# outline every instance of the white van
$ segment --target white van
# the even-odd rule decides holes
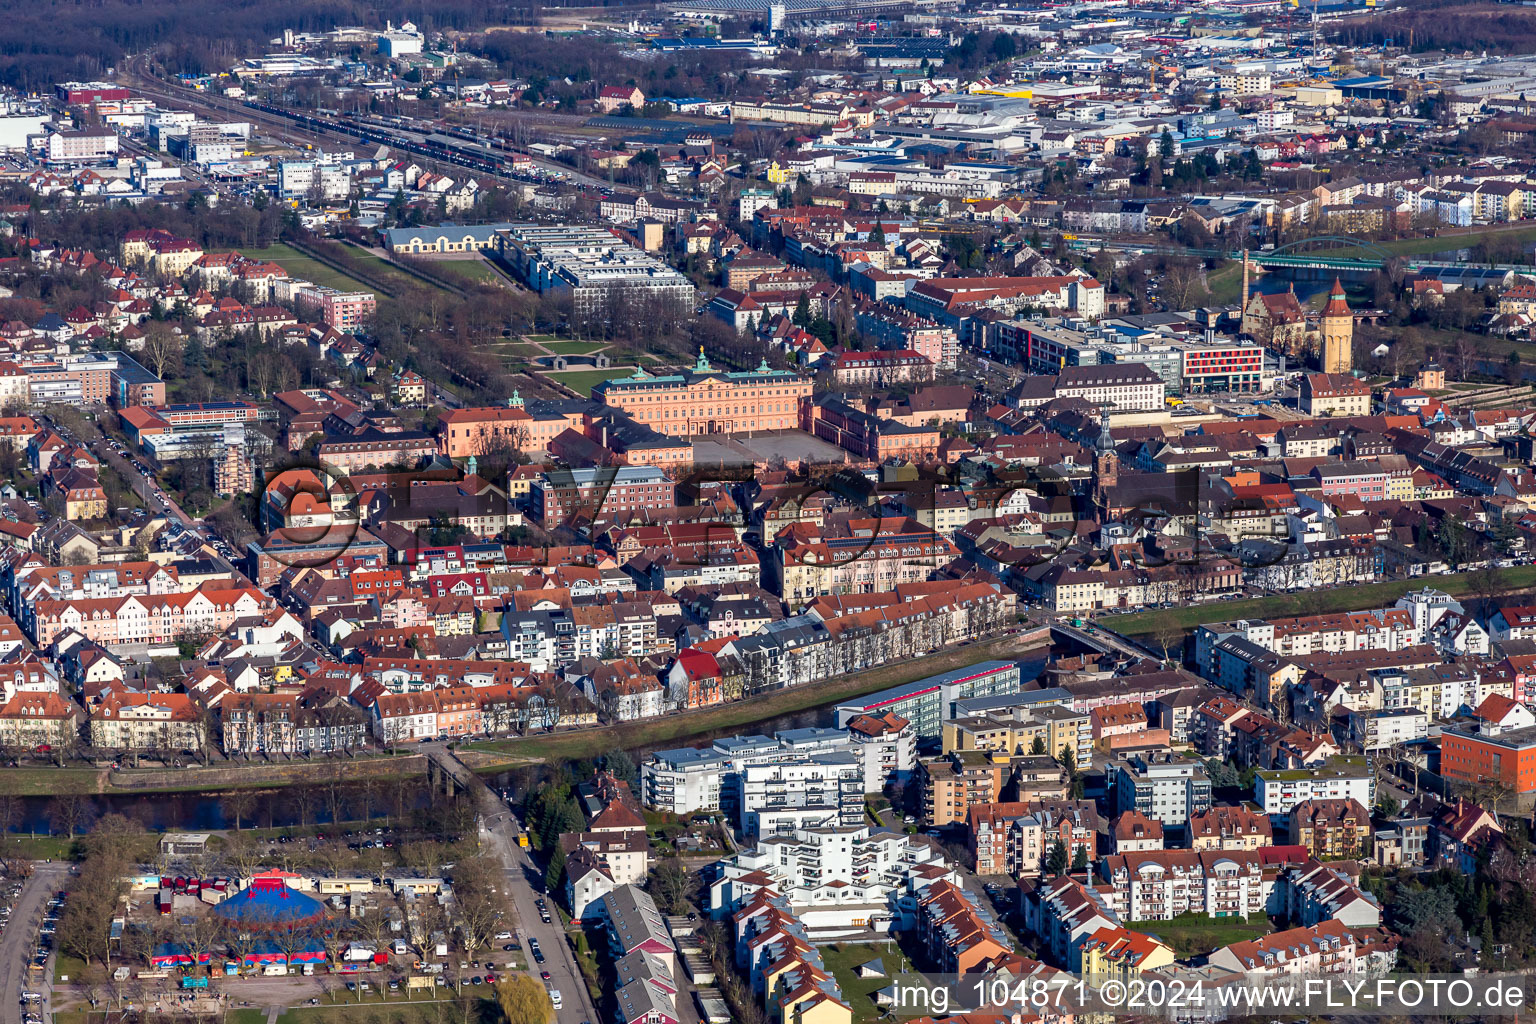
[[[552,989],[549,991],[552,1007],[557,1011],[562,1008],[562,997],[559,989]]]

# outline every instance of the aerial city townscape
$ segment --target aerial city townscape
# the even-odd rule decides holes
[[[102,2],[6,5],[0,70],[0,1024],[878,1024],[1097,1024],[1139,1018],[1305,1024],[1349,1013],[1245,1004],[1257,979],[1494,978],[1536,966],[1536,183],[1536,7],[1479,0],[653,0],[608,5]],[[912,981],[942,977],[987,998],[916,1005]]]

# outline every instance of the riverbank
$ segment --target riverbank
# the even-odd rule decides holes
[[[1096,623],[1128,637],[1137,638],[1155,637],[1169,628],[1190,632],[1203,622],[1216,622],[1243,619],[1258,619],[1358,611],[1390,605],[1407,592],[1427,587],[1457,598],[1481,598],[1482,571],[1418,577],[1411,580],[1351,586],[1246,600],[1211,603],[1146,612],[1094,617]],[[1517,566],[1497,571],[1499,580],[1498,597],[1520,593],[1536,587],[1536,566]]]
[[[139,795],[224,792],[241,789],[272,789],[337,781],[352,783],[378,778],[420,777],[426,773],[426,757],[413,753],[334,760],[272,763],[244,763],[189,767],[180,769],[126,769],[121,771],[87,768],[28,767],[0,769],[0,792],[20,796],[52,796],[64,794],[97,795]]]
[[[1021,657],[1048,644],[1027,634],[1006,636],[944,651],[935,655],[785,689],[714,708],[676,714],[653,720],[464,745],[458,752],[461,760],[478,773],[490,773],[541,761],[588,758],[614,750],[631,750],[683,744],[686,740],[709,733],[746,728],[778,716],[805,711],[991,659]]]

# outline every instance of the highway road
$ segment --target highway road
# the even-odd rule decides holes
[[[556,1013],[556,1024],[590,1024],[599,1020],[550,896],[545,897],[551,920],[548,925],[542,922],[535,902],[543,895],[543,874],[528,852],[515,843],[520,827],[511,809],[441,743],[424,743],[422,751],[457,780],[477,802],[480,815],[480,836],[483,848],[502,859],[507,879],[507,894],[515,912],[515,931],[535,978],[544,970],[551,974],[544,984],[562,994],[562,1006]],[[542,966],[534,962],[529,939],[536,939],[546,960]],[[495,960],[502,955],[503,940],[496,944],[497,955],[485,958]]]
[[[69,864],[38,862],[13,906],[9,922],[0,936],[0,1024],[22,1024],[23,1010],[20,1001],[22,991],[40,991],[47,995],[49,989],[41,976],[30,968],[42,906],[51,895],[61,887],[61,880],[67,877]],[[40,1008],[33,1004],[32,1012],[41,1011],[46,1023],[50,1018],[46,1000]],[[50,957],[49,970],[43,973],[51,975],[52,962]]]

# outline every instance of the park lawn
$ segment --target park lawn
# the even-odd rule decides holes
[[[604,343],[576,341],[553,341],[542,343],[549,352],[559,355],[586,355],[594,353],[608,347]]]
[[[378,279],[386,285],[396,290],[411,288],[436,287],[408,273],[392,263],[350,243],[343,242],[347,260],[360,270]]]
[[[529,334],[524,336],[529,341],[542,343],[557,342],[560,340],[556,335],[550,334]]]
[[[477,258],[434,260],[430,265],[450,277],[457,277],[470,284],[495,283],[503,280],[485,260]]]
[[[1311,591],[1240,601],[1232,601],[1119,615],[1096,617],[1095,622],[1128,637],[1151,637],[1170,627],[1189,632],[1203,622],[1256,619],[1356,611],[1388,605],[1407,592],[1428,586],[1455,597],[1475,595],[1479,573],[1469,572],[1337,588],[1323,591]],[[1516,566],[1497,570],[1503,593],[1514,593],[1536,586],[1536,566]]]
[[[1431,238],[1416,238],[1377,243],[1382,249],[1400,256],[1422,255],[1473,247],[1480,241],[1489,236],[1514,239],[1521,242],[1536,241],[1536,227],[1524,225],[1504,228],[1486,227],[1473,232],[1443,235]]]
[[[0,792],[21,796],[51,796],[62,792],[77,793],[95,793],[99,791],[98,783],[103,773],[99,770],[91,768],[22,767],[0,769]]]
[[[21,856],[33,860],[65,860],[73,858],[75,840],[60,836],[45,836],[31,837],[11,835],[0,840],[5,855],[11,857]]]
[[[1241,297],[1241,261],[1232,261],[1213,271],[1208,272],[1206,279],[1212,303],[1228,304],[1238,302]]]
[[[266,1011],[258,1009],[241,1009],[227,1012],[225,1024],[264,1024],[267,1017]]]
[[[615,367],[605,370],[588,370],[553,372],[546,375],[584,396],[588,395],[592,387],[607,380],[632,376],[634,367]]]
[[[838,983],[845,999],[852,1007],[854,1024],[871,1024],[882,1016],[882,1010],[876,1006],[873,997],[875,992],[889,985],[897,974],[911,971],[911,964],[893,941],[886,943],[838,943],[818,947],[827,967]],[[878,958],[886,968],[883,976],[866,978],[859,977],[856,972],[857,966]]]
[[[55,980],[62,982],[67,978],[72,983],[79,980],[84,974],[86,967],[84,961],[78,958],[62,954],[58,954],[55,958],[54,967]]]
[[[1126,923],[1125,929],[1154,935],[1173,948],[1177,955],[1184,957],[1207,953],[1236,942],[1248,940],[1267,934],[1272,930],[1268,918],[1260,913],[1245,919],[1241,917],[1213,918],[1198,914],[1186,913],[1172,919]]]
[[[444,1018],[456,1018],[456,1010],[463,997],[472,1000],[471,1020],[491,1021],[501,1017],[494,1001],[494,987],[487,985],[475,986],[465,985],[462,997],[455,994],[451,987],[434,989],[435,999],[421,995],[411,998],[403,987],[386,999],[378,989],[378,983],[385,983],[382,975],[370,975],[362,979],[374,986],[374,990],[363,994],[349,992],[338,982],[337,988],[317,1006],[298,1006],[287,1009],[278,1018],[278,1024],[367,1024],[374,1021],[384,1024],[440,1024]],[[324,1001],[333,997],[335,1002]]]
[[[310,281],[315,284],[344,291],[366,290],[368,286],[360,280],[346,276],[281,242],[264,248],[240,250],[242,254],[253,259],[266,260],[280,264],[292,278]]]

